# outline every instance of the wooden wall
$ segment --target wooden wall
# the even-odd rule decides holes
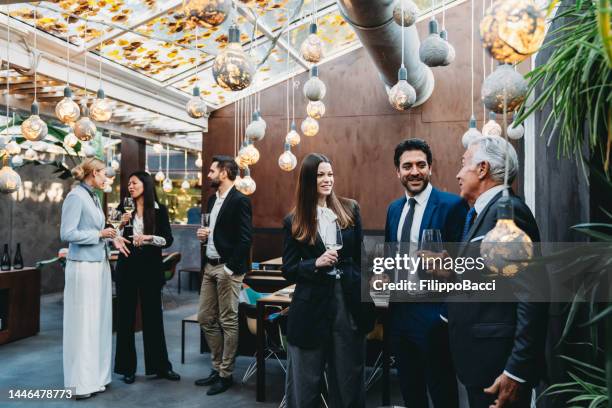
[[[407,112],[397,112],[389,105],[385,89],[372,62],[363,47],[320,66],[320,77],[327,85],[327,95],[324,100],[327,110],[320,122],[320,133],[312,138],[302,136],[301,144],[292,149],[299,162],[310,152],[321,152],[333,161],[337,194],[358,200],[361,206],[365,230],[384,230],[387,204],[403,193],[393,165],[393,154],[396,144],[405,138],[418,137],[425,139],[432,147],[434,158],[432,184],[444,191],[459,192],[455,176],[460,167],[460,158],[463,153],[461,138],[466,129],[471,112],[470,37],[470,2],[459,5],[447,11],[446,24],[450,39],[456,50],[457,58],[451,66],[433,68],[436,83],[433,95],[424,105]],[[281,219],[291,210],[298,172],[284,173],[277,165],[278,156],[282,153],[287,124],[285,101],[285,82],[263,91],[261,95],[262,113],[268,125],[265,139],[255,144],[261,153],[261,160],[250,169],[258,189],[252,197],[254,212],[254,225],[259,231],[268,233],[281,226]],[[205,170],[209,165],[212,154],[234,154],[234,106],[230,105],[213,113],[209,120],[209,132],[204,135],[204,148]],[[480,84],[483,78],[482,50],[476,26],[475,41],[475,86],[474,101],[478,117],[478,127],[482,126],[483,111],[480,102]],[[306,100],[300,91],[309,74],[305,73],[295,77],[301,83],[296,93],[296,121],[298,128],[305,115]],[[280,250],[278,244],[256,244],[254,260]],[[421,38],[427,36],[427,20],[418,24]],[[486,69],[490,73],[490,60],[487,56]],[[205,197],[212,192],[203,186]]]

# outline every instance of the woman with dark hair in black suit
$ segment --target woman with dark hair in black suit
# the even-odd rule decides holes
[[[172,366],[169,362],[164,332],[161,299],[161,290],[165,282],[163,274],[162,249],[170,246],[173,240],[167,208],[158,202],[155,190],[155,183],[150,174],[140,171],[129,175],[128,191],[135,204],[135,215],[132,219],[131,213],[124,213],[122,220],[124,235],[133,240],[126,246],[121,246],[115,279],[118,302],[116,351],[114,372],[123,375],[123,381],[128,384],[134,383],[137,362],[134,333],[134,324],[137,302],[140,298],[142,317],[146,375],[156,375],[160,378],[176,381],[180,380],[180,376],[172,370]],[[131,219],[132,227],[125,227]]]
[[[325,370],[329,387],[328,404],[332,407],[347,407],[356,408],[365,406],[365,365],[366,335],[374,326],[374,306],[370,299],[362,303],[360,266],[361,262],[362,229],[358,203],[353,200],[338,197],[333,193],[334,177],[331,164],[328,158],[320,154],[310,154],[302,162],[297,188],[295,209],[284,220],[283,274],[288,281],[296,283],[287,321],[288,365],[286,384],[286,395],[289,408],[319,408]],[[336,223],[340,229],[342,238],[342,249],[326,249],[324,242],[330,244],[328,231],[336,236]]]

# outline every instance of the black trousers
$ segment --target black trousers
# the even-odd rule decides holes
[[[458,408],[458,393],[456,376],[449,349],[448,332],[446,324],[440,320],[440,323],[428,328],[425,341],[416,341],[409,336],[399,335],[392,335],[391,340],[392,349],[395,356],[400,382],[400,388],[404,401],[404,405],[408,408],[429,408],[427,392],[428,390],[435,408]]]
[[[145,359],[145,374],[149,375],[165,372],[173,368],[169,361],[164,331],[161,298],[161,289],[159,285],[153,285],[145,279],[140,280],[126,279],[120,279],[116,284],[117,294],[117,330],[115,364],[114,372],[123,375],[130,375],[135,374],[137,366],[137,359],[135,346],[134,325],[138,298],[140,298]]]

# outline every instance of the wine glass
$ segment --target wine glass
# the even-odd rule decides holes
[[[201,228],[205,229],[210,230],[210,213],[205,213],[201,214]],[[208,246],[208,239],[205,245],[204,243],[205,246]]]
[[[125,197],[123,201],[123,209],[131,215],[135,208],[133,199],[130,197]],[[128,225],[131,225],[131,219],[130,222]]]
[[[444,251],[442,243],[441,233],[439,229],[424,229],[422,233],[420,245],[420,250],[423,251],[431,252],[436,254],[440,254]],[[426,261],[425,269],[432,269],[428,268],[430,260]]]
[[[340,227],[336,221],[332,223],[328,224],[323,232],[323,236],[324,244],[327,250],[332,250],[339,251],[343,246],[342,236],[342,232]],[[335,265],[334,265],[332,270],[327,275],[335,275],[336,279],[340,279],[341,271],[337,269]]]
[[[109,208],[108,215],[108,221],[113,227],[117,232],[117,235],[119,235],[119,231],[118,229],[121,223],[122,214],[121,213],[117,208]]]

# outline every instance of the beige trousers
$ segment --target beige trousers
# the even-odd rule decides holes
[[[226,378],[232,376],[238,344],[238,304],[243,275],[230,275],[224,269],[224,264],[213,266],[207,263],[204,269],[199,301],[198,321],[205,335],[206,340],[211,352],[212,368],[219,372],[220,376]]]

